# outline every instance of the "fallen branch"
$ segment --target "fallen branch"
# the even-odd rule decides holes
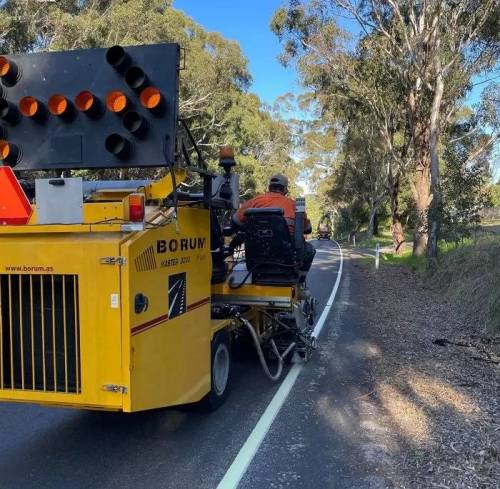
[[[500,361],[496,361],[488,358],[479,357],[475,356],[471,357],[476,360],[485,361],[483,362],[492,363],[498,365],[500,364]]]

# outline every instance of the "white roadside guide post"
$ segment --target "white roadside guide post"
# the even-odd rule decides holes
[[[375,253],[376,251],[375,260],[375,267],[377,271],[379,268],[380,250],[380,246],[378,242],[376,244]]]

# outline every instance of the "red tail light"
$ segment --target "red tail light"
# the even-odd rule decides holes
[[[145,213],[145,200],[143,194],[131,194],[128,199],[129,205],[129,220],[136,223],[144,221]]]

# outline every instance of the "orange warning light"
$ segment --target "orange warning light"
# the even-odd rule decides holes
[[[11,65],[9,61],[6,57],[2,56],[0,56],[0,77],[4,77],[4,76],[8,75],[9,72],[11,68]]]
[[[49,98],[48,103],[48,107],[51,114],[56,116],[60,116],[64,114],[67,110],[69,106],[68,100],[62,95],[58,94],[54,94]]]
[[[30,96],[26,96],[21,99],[19,103],[19,109],[22,115],[26,117],[30,117],[30,118],[35,116],[39,110],[39,103],[34,97]]]
[[[153,87],[148,87],[141,91],[140,97],[140,101],[143,106],[144,107],[150,110],[157,108],[160,105],[162,97],[161,92],[157,88]]]
[[[234,149],[230,146],[224,146],[220,148],[219,153],[219,158],[221,159],[230,158],[234,158]]]
[[[17,82],[19,78],[20,73],[18,68],[15,62],[11,60],[4,56],[0,56],[0,77],[4,85],[9,86],[14,86]]]
[[[8,142],[4,140],[0,140],[0,158],[1,160],[5,160],[9,157],[10,151],[10,146]]]
[[[117,90],[109,92],[106,98],[106,105],[108,109],[112,112],[116,113],[120,113],[124,111],[127,106],[128,101],[126,95],[122,92]]]
[[[94,95],[89,91],[81,91],[75,98],[75,104],[78,109],[83,112],[89,111],[93,106],[95,102]]]
[[[25,194],[14,173],[10,167],[0,167],[0,225],[25,225],[28,223],[32,213],[32,209],[30,203]]]

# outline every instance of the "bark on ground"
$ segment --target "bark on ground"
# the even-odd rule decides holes
[[[374,471],[383,477],[388,487],[407,488],[498,488],[500,479],[500,369],[498,353],[499,338],[488,337],[481,327],[465,321],[457,306],[430,290],[419,276],[405,268],[389,265],[375,271],[372,264],[360,258],[360,254],[351,252],[354,263],[352,279],[363,284],[363,300],[358,302],[363,311],[373,351],[368,360],[368,369],[373,380],[371,391],[358,400],[367,415],[363,427],[366,437],[371,440],[371,456],[368,460]]]

